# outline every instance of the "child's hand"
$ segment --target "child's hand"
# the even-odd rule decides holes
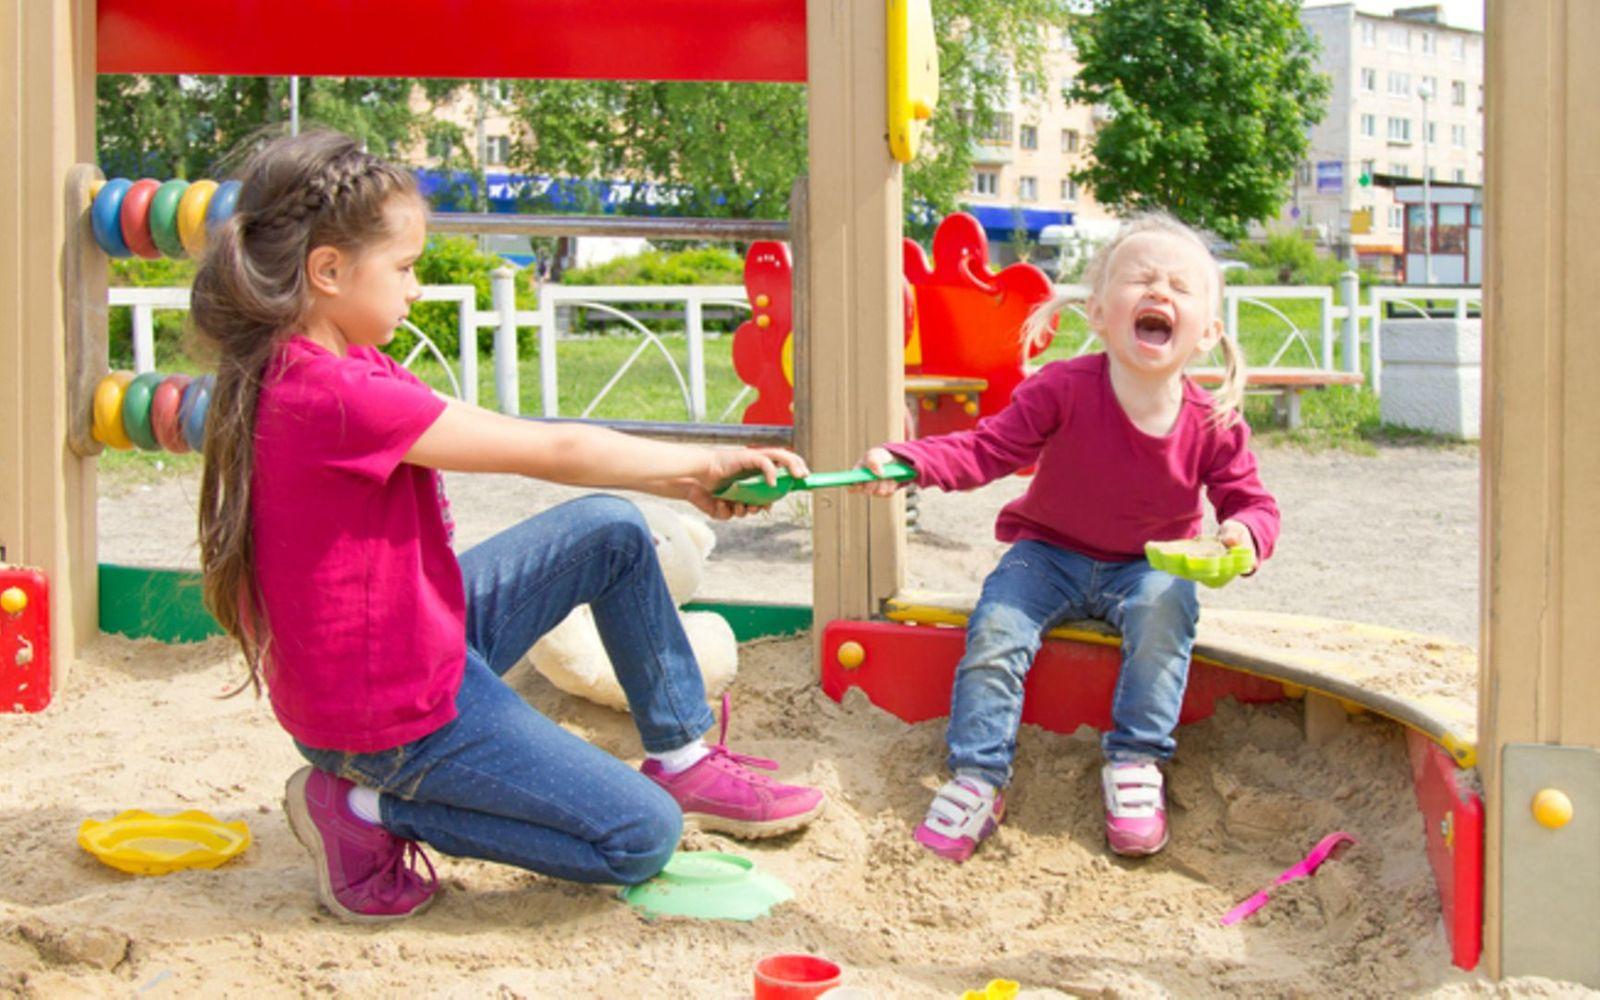
[[[849,486],[851,492],[883,497],[890,496],[904,485],[903,481],[882,479],[871,482]],[[873,447],[868,450],[858,464],[880,476],[884,476],[884,466],[888,463],[895,461],[895,457],[883,447]]]
[[[1247,527],[1240,522],[1230,519],[1219,524],[1218,531],[1218,540],[1230,549],[1235,547],[1244,546],[1249,547],[1253,557],[1259,557],[1253,536]]]
[[[802,478],[810,473],[803,458],[792,452],[778,447],[711,448],[705,471],[689,483],[685,499],[705,513],[718,520],[744,516],[752,512],[769,509],[765,506],[754,506],[717,499],[712,492],[732,479],[754,472],[760,472],[769,484],[775,483],[781,467],[793,477]]]

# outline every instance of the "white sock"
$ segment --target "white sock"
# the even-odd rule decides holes
[[[956,772],[955,778],[970,786],[986,800],[992,802],[999,790],[978,772],[964,770]]]
[[[657,753],[647,753],[648,758],[657,761],[668,774],[676,774],[693,766],[711,752],[701,740],[697,739],[689,744],[674,750]]]
[[[352,812],[359,818],[373,825],[382,825],[379,794],[376,790],[360,786],[353,786],[348,794],[347,802]]]

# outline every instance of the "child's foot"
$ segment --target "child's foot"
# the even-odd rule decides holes
[[[349,808],[348,797],[352,782],[306,766],[293,774],[286,785],[285,808],[292,830],[316,861],[320,900],[329,911],[343,919],[360,922],[378,922],[403,918],[423,910],[433,900],[438,884],[431,862],[415,842],[398,838],[382,827],[362,820]],[[415,867],[418,861],[428,870],[425,878]]]
[[[750,769],[778,770],[776,761],[731,752],[726,745],[729,708],[728,696],[724,695],[720,738],[699,761],[680,771],[669,772],[661,762],[652,758],[645,761],[640,770],[672,795],[682,808],[686,821],[691,821],[702,830],[725,833],[736,837],[756,839],[781,835],[804,827],[824,811],[825,801],[822,790],[806,786],[781,784]]]
[[[1115,854],[1126,856],[1144,856],[1156,853],[1163,849],[1168,840],[1163,776],[1155,764],[1148,762],[1111,762],[1104,766],[1101,773],[1105,804],[1105,827],[1107,843]]]
[[[1004,816],[1004,793],[995,789],[990,796],[973,779],[958,776],[944,785],[936,794],[921,825],[915,831],[914,840],[940,856],[959,863],[968,859],[980,843],[994,833]]]

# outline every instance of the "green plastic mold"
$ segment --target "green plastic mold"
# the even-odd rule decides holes
[[[718,489],[714,496],[722,499],[754,506],[768,505],[796,490],[810,490],[847,486],[884,479],[903,481],[914,479],[916,474],[911,466],[898,462],[891,462],[884,465],[884,476],[879,476],[862,467],[837,472],[817,473],[799,479],[783,471],[779,471],[775,484],[768,484],[762,474],[748,475],[735,480]]]
[[[648,917],[683,916],[705,919],[749,921],[765,915],[775,905],[793,898],[793,891],[779,879],[757,871],[749,859],[718,852],[679,852],[675,853],[660,874],[644,883],[621,890],[622,899]]]
[[[1144,553],[1152,567],[1213,588],[1221,587],[1240,575],[1251,571],[1255,564],[1253,550],[1248,546],[1223,547],[1214,537],[1166,542],[1147,542]]]

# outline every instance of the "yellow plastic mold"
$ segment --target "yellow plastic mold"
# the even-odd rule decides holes
[[[106,821],[87,819],[79,826],[78,842],[81,847],[109,866],[131,874],[160,875],[189,868],[215,868],[243,852],[251,842],[250,831],[243,821],[223,822],[202,811],[190,810],[168,815],[155,814],[141,810],[127,810]]]
[[[1222,548],[1212,538],[1169,542],[1147,542],[1144,553],[1152,567],[1213,588],[1221,587],[1239,575],[1250,572],[1254,567],[1254,553],[1249,546],[1233,546],[1219,555],[1196,554],[1193,549],[1211,542]]]

